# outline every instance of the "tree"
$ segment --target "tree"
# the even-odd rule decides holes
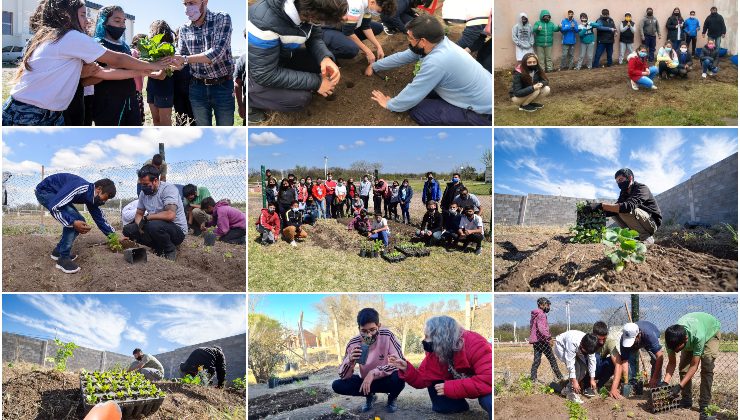
[[[475,180],[477,176],[477,171],[474,167],[467,163],[458,165],[453,169],[453,173],[460,173],[463,180]]]
[[[486,149],[481,156],[481,159],[480,159],[483,164],[485,168],[492,167],[493,156],[492,155],[492,150],[490,149]]]
[[[390,316],[394,323],[400,331],[401,335],[401,345],[402,353],[406,353],[407,344],[409,336],[409,331],[413,325],[417,323],[417,308],[415,305],[407,303],[400,303],[402,304],[397,304],[391,307],[389,312]]]
[[[249,367],[252,371],[258,383],[267,382],[274,372],[276,367],[283,359],[282,353],[286,337],[286,331],[278,321],[263,314],[248,313],[249,337],[249,347],[248,351],[249,359]]]

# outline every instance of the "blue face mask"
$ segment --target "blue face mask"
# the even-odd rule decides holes
[[[639,57],[643,58],[647,57],[647,53],[645,52],[639,52]]]
[[[455,183],[459,182],[459,178],[455,178],[457,177],[453,178],[452,177],[452,182]]]
[[[664,47],[664,50],[667,52],[669,52],[673,49],[670,47]]]

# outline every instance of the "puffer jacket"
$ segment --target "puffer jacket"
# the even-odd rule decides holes
[[[614,44],[614,34],[616,30],[616,26],[614,21],[611,17],[605,16],[607,17],[602,16],[597,19],[598,26],[597,27],[597,38],[598,44]]]
[[[554,33],[560,31],[560,27],[552,22],[552,16],[548,10],[543,9],[540,13],[540,19],[533,25],[535,37],[535,46],[553,46]],[[549,22],[545,22],[541,19],[547,15],[551,16],[551,20]]]
[[[533,93],[534,89],[533,84],[541,83],[545,86],[549,86],[549,81],[543,78],[539,71],[536,71],[532,77],[532,84],[525,85],[521,78],[522,72],[521,64],[517,65],[517,66],[512,74],[512,87],[509,93],[511,97],[525,97]]]
[[[304,22],[300,22],[293,0],[261,0],[249,7],[249,21],[247,25],[248,37],[248,75],[250,80],[259,85],[265,87],[315,91],[321,86],[321,74],[294,70],[284,66],[289,61],[294,51],[304,45],[318,63],[328,56],[332,61],[336,59],[324,43],[321,28]]]

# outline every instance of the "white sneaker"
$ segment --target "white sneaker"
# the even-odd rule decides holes
[[[579,395],[573,392],[569,392],[567,396],[567,399],[570,401],[575,402],[579,404],[583,404],[584,402],[580,397]]]
[[[709,76],[714,76],[718,73],[714,72],[711,72],[710,71]]]
[[[630,79],[631,87],[633,90],[638,91],[639,89],[639,88],[636,82]]]
[[[702,73],[701,77],[704,78],[708,77],[707,76],[707,74],[706,73]]]
[[[297,245],[296,241],[294,240],[292,241],[291,241],[290,245],[294,247],[298,246]]]
[[[657,90],[659,88],[655,85],[654,85],[650,88],[653,90]]]

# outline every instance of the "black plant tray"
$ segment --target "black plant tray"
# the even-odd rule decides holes
[[[381,257],[385,260],[390,263],[397,263],[402,261],[406,259],[408,257],[404,254],[403,254],[397,257],[393,258],[387,256],[388,253],[383,253],[382,252]]]
[[[136,419],[153,414],[160,408],[166,397],[161,397],[155,398],[147,397],[145,398],[138,399],[116,400],[118,399],[109,400],[114,402],[121,408],[122,414],[122,419]],[[81,399],[86,415],[94,406],[94,404],[90,404],[86,401],[84,388],[83,388],[82,379],[80,383]],[[99,398],[104,393],[95,393]]]

